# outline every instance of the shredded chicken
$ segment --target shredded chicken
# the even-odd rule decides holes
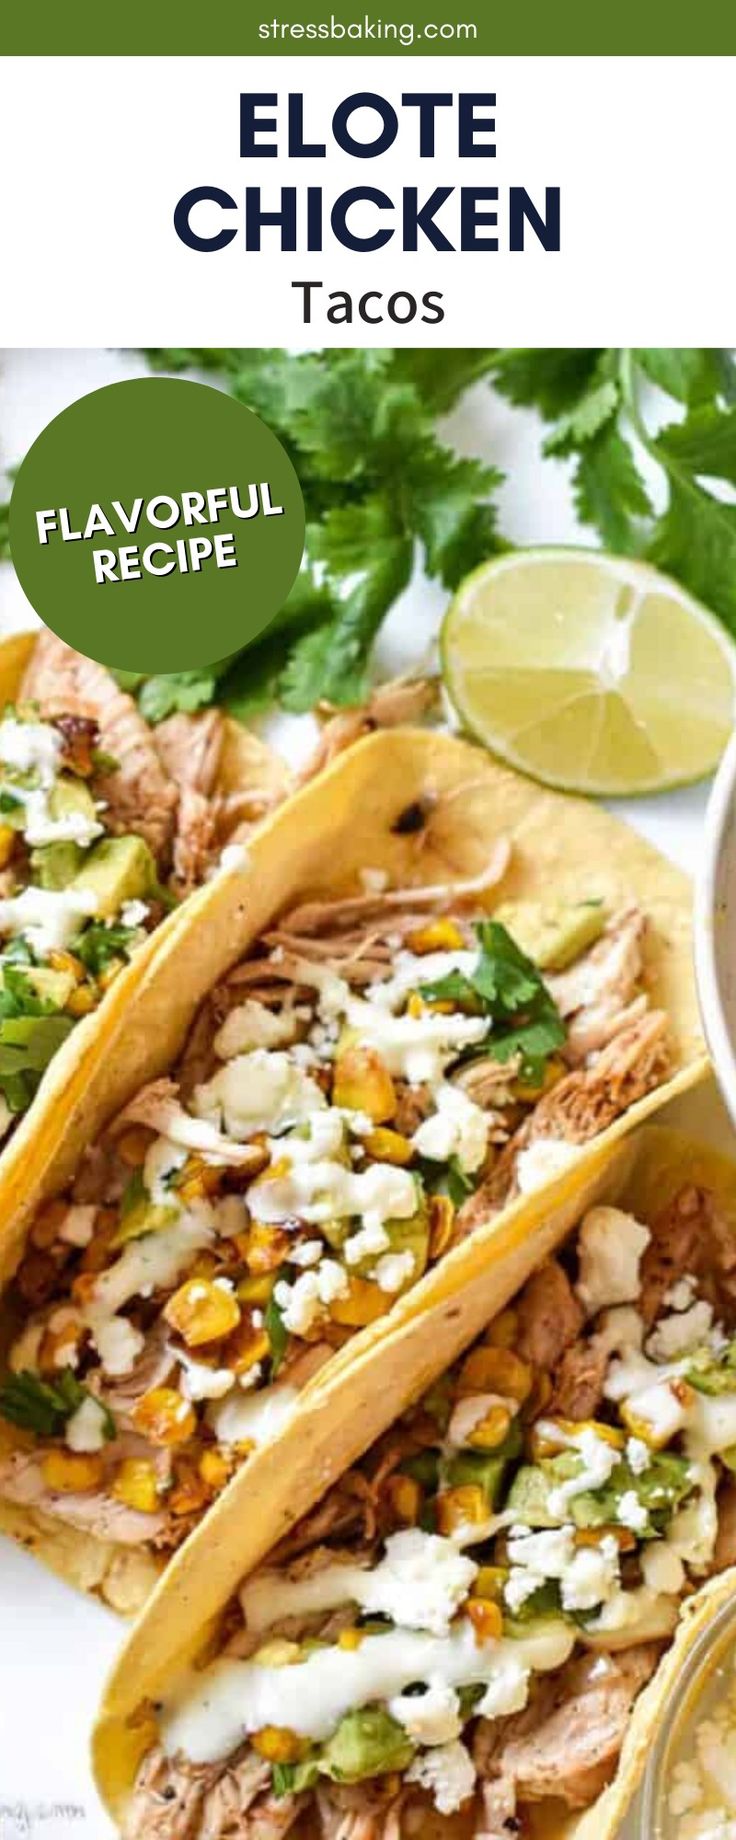
[[[272,1786],[270,1765],[249,1749],[240,1761],[228,1766],[224,1774],[206,1794],[201,1820],[200,1831],[201,1840],[220,1840],[243,1833],[246,1819],[255,1802]]]
[[[653,1010],[625,1025],[613,1038],[590,1067],[575,1070],[557,1083],[539,1102],[498,1155],[488,1175],[459,1211],[457,1222],[458,1237],[466,1236],[517,1195],[516,1169],[518,1154],[536,1139],[559,1139],[573,1144],[584,1143],[606,1130],[614,1121],[665,1079],[670,1063],[667,1019],[664,1012]]]
[[[167,859],[173,835],[177,794],[161,763],[149,727],[139,713],[132,698],[120,690],[108,670],[69,647],[45,628],[40,634],[20,688],[19,700],[36,701],[44,718],[71,714],[94,719],[98,726],[101,748],[118,762],[116,770],[98,780],[99,791],[106,804],[105,826],[116,833],[133,830],[146,840],[159,864]]]
[[[178,1145],[199,1152],[213,1162],[255,1172],[264,1166],[263,1148],[254,1142],[237,1144],[229,1137],[220,1133],[208,1120],[198,1119],[184,1109],[178,1098],[178,1085],[167,1077],[150,1084],[134,1097],[118,1115],[108,1133],[113,1140],[130,1124],[143,1124]]]
[[[391,1833],[397,1831],[397,1816],[401,1802],[392,1783],[377,1779],[353,1785],[327,1784],[317,1790],[316,1797],[322,1840],[390,1840]]]
[[[564,1051],[565,1057],[573,1066],[585,1063],[590,1055],[599,1052],[626,1023],[638,1020],[646,1008],[646,999],[636,995],[643,968],[642,947],[647,925],[644,915],[636,908],[613,918],[595,945],[564,972],[546,977],[546,982],[560,1013],[569,1025]]]
[[[647,1328],[651,1326],[661,1311],[665,1294],[681,1278],[687,1274],[695,1276],[710,1257],[709,1232],[711,1209],[710,1197],[702,1190],[691,1184],[679,1191],[668,1206],[661,1210],[651,1224],[651,1236],[641,1262],[641,1289],[638,1308]]]
[[[484,868],[475,876],[437,884],[389,889],[382,892],[348,897],[341,900],[308,902],[292,910],[281,922],[283,930],[296,934],[317,934],[347,926],[360,921],[377,920],[386,913],[409,906],[442,910],[482,896],[498,884],[506,872],[511,857],[511,847],[507,838],[499,837]]]
[[[66,1523],[105,1541],[114,1541],[122,1546],[154,1543],[167,1531],[167,1511],[144,1513],[131,1508],[101,1488],[85,1493],[61,1493],[50,1488],[43,1477],[43,1453],[16,1451],[0,1461],[0,1495],[11,1502],[61,1519]]]
[[[601,1663],[601,1656],[585,1655],[574,1658],[558,1673],[536,1682],[530,1706],[521,1714],[490,1724],[481,1721],[474,1747],[475,1760],[482,1774],[512,1785],[520,1801],[559,1798],[570,1808],[582,1808],[593,1802],[614,1773],[634,1700],[653,1673],[660,1655],[656,1644],[635,1646]]]
[[[168,774],[179,790],[173,853],[174,875],[183,892],[188,892],[203,880],[217,849],[217,807],[215,796],[224,735],[224,718],[220,710],[215,709],[196,714],[176,713],[153,730],[156,749]]]
[[[566,1349],[579,1334],[584,1319],[582,1309],[560,1264],[552,1258],[530,1277],[520,1295],[516,1308],[518,1321],[514,1347],[521,1358],[548,1372],[556,1367]]]
[[[147,1391],[166,1384],[176,1364],[175,1359],[169,1347],[170,1331],[165,1321],[158,1321],[146,1335],[145,1346],[127,1375],[112,1385],[108,1384],[96,1390],[117,1419],[128,1419],[134,1407]]]
[[[366,704],[336,711],[328,707],[329,717],[324,726],[318,743],[299,775],[298,783],[303,784],[311,780],[342,752],[364,736],[376,730],[422,721],[435,708],[438,698],[436,681],[406,677],[379,686],[373,691]]]
[[[218,1764],[198,1766],[181,1759],[169,1759],[159,1747],[147,1752],[140,1769],[131,1801],[126,1811],[121,1832],[121,1840],[200,1840],[201,1830],[200,1819],[206,1794],[216,1781],[221,1768]]]
[[[551,1415],[557,1415],[575,1421],[594,1419],[603,1396],[603,1388],[609,1357],[609,1349],[604,1337],[592,1337],[575,1342],[565,1350],[553,1375],[553,1392],[547,1409]]]

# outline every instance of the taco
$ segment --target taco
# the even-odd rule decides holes
[[[534,1221],[543,1185],[573,1179],[586,1155],[702,1070],[689,962],[689,896],[684,878],[607,815],[532,787],[463,743],[423,732],[398,731],[365,739],[258,830],[243,874],[219,878],[194,898],[106,1039],[106,1058],[64,1134],[63,1158],[73,1177],[62,1190],[58,1162],[43,1175],[44,1200],[26,1191],[6,1229],[17,1267],[7,1298],[7,1371],[1,1385],[0,1520],[66,1572],[132,1608],[166,1557],[192,1532],[251,1453],[285,1430],[301,1391],[325,1371],[340,1373],[393,1324],[461,1285],[482,1260],[505,1213]]]
[[[125,1840],[222,1840],[232,1834],[272,1840],[291,1832],[325,1840],[399,1840],[399,1836],[613,1840],[640,1777],[668,1690],[703,1627],[734,1591],[736,1555],[736,1166],[680,1135],[648,1126],[616,1147],[576,1205],[552,1208],[525,1239],[509,1233],[505,1253],[485,1267],[482,1333],[461,1355],[427,1380],[427,1346],[447,1339],[447,1308],[390,1336],[370,1376],[304,1402],[300,1432],[312,1472],[311,1506],[297,1444],[288,1474],[271,1462],[270,1488],[258,1492],[264,1523],[232,1522],[228,1542],[201,1539],[179,1555],[113,1671],[93,1740],[98,1782]],[[356,1446],[393,1405],[400,1413],[352,1467]],[[285,1500],[296,1492],[303,1513],[285,1535],[280,1526]],[[478,1307],[472,1289],[463,1293],[464,1331]],[[332,1486],[315,1502],[323,1464]]]
[[[105,668],[78,654],[47,630],[6,640],[0,647],[0,1137],[3,1142],[32,1103],[48,1065],[81,1021],[97,1010],[109,988],[150,937],[167,911],[210,873],[222,849],[286,787],[286,772],[263,745],[216,709],[201,715],[176,714],[152,728]],[[67,1059],[60,1081],[62,1091],[70,1069]]]

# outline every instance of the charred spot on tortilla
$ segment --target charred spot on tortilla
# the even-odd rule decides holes
[[[401,811],[391,827],[394,833],[398,835],[413,835],[424,829],[434,809],[436,802],[435,796],[425,795],[422,799],[418,799],[411,802]]]

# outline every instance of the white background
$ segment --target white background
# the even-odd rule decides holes
[[[356,328],[303,327],[291,279],[322,278],[328,289],[443,289],[447,311],[444,326],[424,330],[428,344],[729,344],[733,337],[732,141],[734,60],[726,58],[419,58],[410,53],[401,59],[6,59],[0,127],[4,283],[0,303],[0,345],[183,345],[353,343]],[[282,184],[323,185],[327,200],[355,184],[374,185],[396,198],[404,185],[498,185],[501,226],[509,185],[524,186],[539,206],[548,184],[562,189],[562,250],[546,254],[533,238],[525,253],[403,254],[392,245],[373,255],[355,255],[332,245],[320,255],[283,255],[268,231],[262,256],[246,256],[242,236],[221,253],[196,254],[179,242],[171,224],[175,202],[191,186],[217,183],[240,201],[246,184],[261,184],[270,201]],[[497,157],[457,160],[455,112],[443,111],[435,160],[418,159],[416,110],[405,114],[395,146],[376,160],[353,160],[328,141],[327,160],[239,159],[238,92],[306,90],[308,138],[324,140],[337,101],[361,88],[399,102],[402,90],[496,91]],[[401,342],[391,324],[365,332],[366,343]],[[417,342],[410,326],[402,342]]]
[[[104,1673],[119,1640],[119,1626],[109,1613],[70,1592],[12,1545],[0,1539],[0,1840],[17,1840],[29,1830],[3,1814],[2,1804],[24,1803],[35,1816],[30,1831],[37,1840],[106,1840],[111,1830],[95,1799],[86,1761],[87,1734]],[[571,509],[565,465],[539,460],[540,427],[535,416],[511,410],[484,385],[475,386],[446,426],[461,449],[489,457],[508,473],[501,495],[501,521],[505,533],[518,542],[581,540]],[[17,462],[46,421],[84,391],[146,369],[136,354],[97,349],[93,351],[6,351],[0,359],[0,465]],[[633,801],[617,808],[673,858],[692,871],[697,859],[707,787],[698,786],[654,799]],[[381,647],[383,667],[389,671],[425,656],[445,598],[436,585],[417,580],[390,618]],[[0,635],[36,622],[9,564],[0,565]],[[276,736],[295,760],[312,744],[312,718],[291,718],[276,723]],[[42,1818],[37,1803],[80,1803],[84,1815]]]

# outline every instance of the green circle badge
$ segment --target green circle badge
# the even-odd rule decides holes
[[[107,665],[149,674],[210,665],[241,649],[263,632],[281,608],[300,569],[306,520],[300,486],[291,461],[274,433],[249,409],[211,386],[176,379],[142,378],[104,387],[76,401],[45,428],[22,463],[11,498],[10,529],[13,560],[24,591],[46,625],[76,649]]]

